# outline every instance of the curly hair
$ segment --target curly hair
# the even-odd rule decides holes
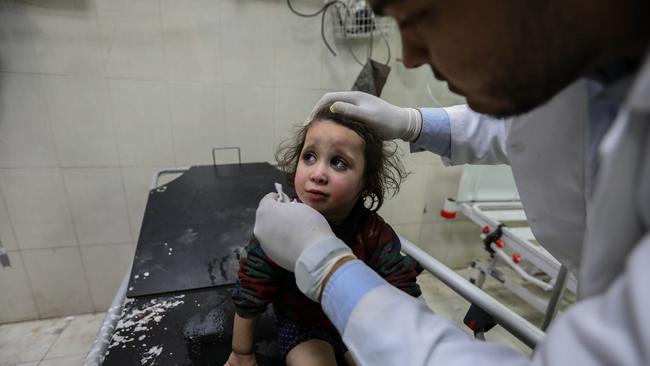
[[[298,164],[305,141],[307,132],[313,124],[322,121],[331,121],[350,129],[359,135],[364,142],[364,156],[366,164],[363,175],[363,181],[364,203],[370,211],[377,211],[383,204],[388,193],[391,197],[399,192],[400,184],[409,174],[405,169],[397,154],[397,144],[393,142],[383,142],[377,133],[367,124],[330,111],[330,103],[319,110],[310,122],[297,128],[293,137],[283,141],[276,152],[275,157],[279,167],[286,176],[288,184],[293,187]]]

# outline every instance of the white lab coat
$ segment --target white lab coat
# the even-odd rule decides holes
[[[474,112],[464,105],[446,108],[450,118],[452,140],[450,158],[443,158],[443,162],[448,165],[469,164],[510,164],[515,180],[531,229],[540,243],[572,272],[577,273],[585,231],[586,203],[585,191],[586,177],[586,138],[588,89],[585,81],[579,81],[570,86],[544,106],[526,115],[506,120],[497,120]]]
[[[546,112],[549,119],[537,124],[526,123],[538,117],[523,117],[522,121],[508,122],[482,127],[467,119],[459,123],[452,110],[452,147],[450,163],[510,161],[520,193],[535,233],[553,254],[579,267],[580,300],[552,324],[547,337],[530,359],[504,346],[474,340],[447,319],[433,314],[426,306],[387,284],[376,287],[364,295],[354,308],[343,331],[343,339],[360,365],[572,365],[650,365],[650,286],[650,219],[650,61],[646,60],[613,126],[601,145],[600,168],[596,189],[588,209],[583,196],[585,176],[584,161],[585,112],[582,105],[574,109],[573,103],[581,98],[570,89],[551,102]],[[570,108],[556,109],[562,113],[576,113],[577,121],[551,111],[553,104]],[[561,126],[549,126],[556,117],[568,122]],[[585,225],[586,216],[588,230],[583,246],[579,245]],[[485,128],[502,131],[497,133],[486,132]],[[552,216],[558,216],[554,220],[539,222]]]

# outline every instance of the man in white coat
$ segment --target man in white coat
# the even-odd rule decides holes
[[[552,325],[548,335],[530,359],[503,346],[476,341],[443,317],[431,313],[425,305],[396,291],[351,254],[350,250],[333,235],[323,217],[306,205],[274,201],[272,194],[261,200],[254,231],[267,254],[283,267],[295,271],[298,286],[309,297],[320,302],[360,365],[496,364],[650,365],[650,320],[645,312],[650,306],[650,237],[650,64],[647,54],[650,38],[649,3],[635,0],[603,1],[572,0],[475,2],[463,0],[444,2],[424,0],[369,0],[376,12],[396,17],[402,37],[404,64],[413,67],[428,63],[437,77],[447,79],[451,90],[465,96],[470,107],[478,112],[500,117],[519,115],[549,103],[529,115],[548,113],[543,120],[524,116],[514,122],[494,120],[459,107],[442,111],[401,109],[362,95],[339,96],[342,102],[334,109],[372,122],[385,138],[403,138],[418,147],[438,152],[450,163],[479,162],[510,162],[532,227],[550,251],[575,269],[579,267],[580,300]],[[580,101],[580,77],[589,77],[591,85],[586,105]],[[613,120],[613,124],[596,152],[595,143]],[[575,118],[567,118],[568,111],[575,111]],[[579,241],[586,226],[584,244]]]

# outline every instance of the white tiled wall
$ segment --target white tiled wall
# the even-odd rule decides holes
[[[28,279],[32,288],[34,300],[40,316],[45,317],[51,317],[67,313],[87,313],[93,311],[93,305],[91,300],[88,282],[84,272],[84,267],[81,258],[79,247],[40,249],[23,251],[22,254]]]
[[[160,167],[211,163],[210,147],[238,144],[244,161],[271,161],[277,144],[288,137],[292,127],[303,120],[317,100],[327,91],[350,89],[360,69],[343,43],[325,32],[339,56],[332,56],[321,41],[319,18],[299,18],[290,12],[284,0],[0,0],[0,239],[8,251],[13,267],[0,270],[0,323],[78,313],[105,310],[132,259],[147,198],[148,179]],[[380,211],[403,234],[453,266],[463,265],[472,255],[475,227],[465,222],[443,222],[436,217],[442,198],[455,194],[461,168],[444,168],[433,154],[404,155],[404,162],[413,173],[397,196]],[[396,59],[400,57],[399,37],[394,28],[389,36],[392,71],[383,94],[386,100],[404,106],[439,105],[427,94],[427,82],[438,101],[445,105],[462,102],[441,84],[431,81],[427,67],[408,71]],[[322,7],[322,0],[295,0],[300,11],[312,12]],[[385,61],[388,55],[382,39],[376,39],[373,54],[377,60]],[[353,43],[357,56],[365,57],[364,42]],[[220,162],[233,162],[232,153],[217,156]]]

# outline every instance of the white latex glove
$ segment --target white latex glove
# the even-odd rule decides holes
[[[298,288],[307,296],[315,301],[319,300],[323,281],[337,262],[344,257],[354,256],[350,248],[334,235],[325,218],[316,210],[304,204],[296,202],[277,202],[278,193],[269,193],[261,200],[256,213],[256,220],[254,228],[254,235],[260,243],[265,253],[280,266],[295,273]]]
[[[419,137],[422,127],[422,116],[419,110],[412,108],[404,108],[395,106],[373,95],[357,91],[352,91],[348,92],[334,92],[325,94],[319,101],[309,115],[307,121],[311,121],[317,111],[327,104],[334,102],[330,108],[332,112],[344,115],[353,119],[365,122],[374,127],[384,140],[390,140],[399,138],[408,142],[414,141]]]

